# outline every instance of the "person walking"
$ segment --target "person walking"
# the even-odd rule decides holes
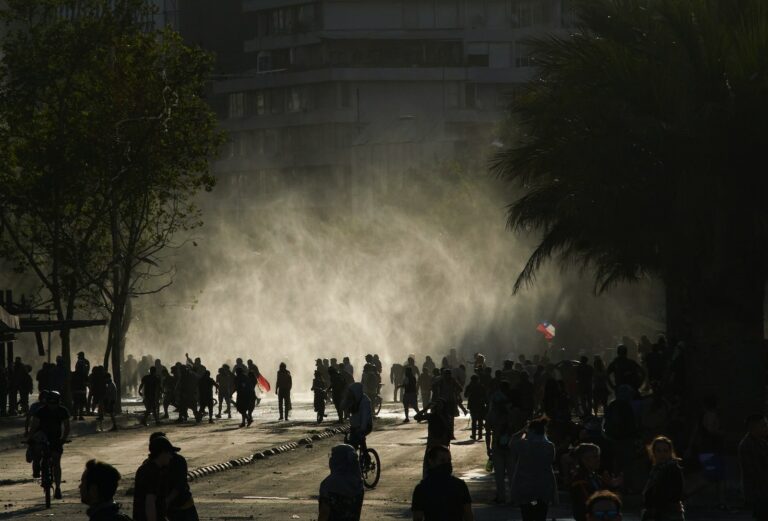
[[[471,440],[479,440],[483,439],[483,430],[485,418],[488,408],[488,394],[486,388],[480,383],[478,374],[473,374],[464,392],[471,418]]]
[[[147,426],[147,421],[150,413],[153,417],[156,425],[160,423],[158,416],[158,394],[160,385],[160,381],[157,377],[155,367],[151,367],[148,374],[144,375],[141,380],[138,390],[138,394],[142,397],[145,411],[141,421],[142,425]]]
[[[110,431],[113,432],[118,430],[115,414],[117,407],[117,388],[113,381],[110,373],[106,373],[105,389],[103,399],[103,403],[102,407],[103,413],[110,417],[112,424]],[[101,425],[101,419],[99,422],[99,430],[102,430]]]
[[[232,396],[234,392],[234,376],[231,371],[229,365],[225,364],[219,369],[216,379],[218,394],[218,412],[216,415],[216,419],[221,418],[223,404],[226,403],[226,413],[228,418],[231,418],[231,414]]]
[[[338,369],[332,366],[328,368],[331,381],[330,387],[333,404],[337,411],[338,418],[337,422],[342,423],[345,417],[345,412],[342,406],[347,387],[346,379],[340,374]]]
[[[754,519],[758,521],[768,521],[768,421],[764,415],[759,414],[749,416],[746,420],[747,433],[740,442],[738,448],[738,454],[741,471],[742,487],[746,504],[752,509]]]
[[[427,452],[428,475],[414,488],[411,506],[413,521],[474,521],[472,502],[468,487],[464,481],[452,475],[451,451],[446,447],[442,446],[434,446]]]
[[[288,371],[285,363],[284,362],[280,364],[276,379],[275,391],[278,396],[279,421],[283,420],[288,421],[291,408],[291,400],[292,378],[290,371]]]
[[[643,508],[641,516],[641,521],[685,521],[684,508],[682,499],[684,490],[683,474],[671,440],[663,436],[658,436],[652,441],[647,450],[653,465],[647,482],[643,491]]]
[[[418,386],[417,379],[413,372],[411,367],[407,366],[404,371],[404,376],[400,386],[404,389],[402,401],[405,415],[404,423],[410,422],[409,413],[410,409],[414,409],[415,413],[419,413],[418,406]]]
[[[422,409],[427,409],[432,399],[431,393],[433,374],[433,370],[425,363],[418,379],[418,386],[421,394],[422,404]]]
[[[211,378],[209,370],[205,370],[198,381],[199,409],[196,415],[196,419],[198,423],[204,418],[206,409],[208,410],[208,423],[214,423],[213,414],[214,403],[213,402],[214,388],[218,389],[218,384]]]
[[[89,507],[86,513],[90,521],[132,521],[128,516],[120,512],[120,505],[114,502],[114,498],[121,475],[112,465],[92,459],[87,462],[79,484],[80,500]]]
[[[250,426],[252,422],[252,411],[255,405],[255,387],[251,384],[250,373],[247,375],[242,367],[237,367],[235,373],[235,388],[237,393],[236,400],[236,409],[241,415],[242,419],[240,427]]]
[[[525,433],[522,437],[513,439],[511,445],[512,457],[517,461],[513,477],[513,500],[520,506],[522,521],[545,521],[549,506],[556,503],[558,497],[557,486],[553,468],[555,460],[555,446],[547,437],[547,430],[548,418],[540,417],[529,422]]]
[[[332,448],[329,460],[330,475],[321,482],[319,492],[319,510],[318,521],[359,521],[361,516],[364,494],[364,488],[357,453],[351,445],[341,444]]]
[[[133,501],[133,521],[160,521],[166,519],[165,501],[167,484],[163,470],[168,467],[173,456],[179,449],[173,446],[167,438],[163,436],[150,437],[149,450],[149,456],[138,469],[135,475]]]
[[[181,449],[175,447],[172,456],[169,462],[166,475],[167,481],[167,494],[165,498],[166,510],[166,514],[169,521],[200,521],[192,495],[188,480],[188,465],[186,459],[179,453]]]

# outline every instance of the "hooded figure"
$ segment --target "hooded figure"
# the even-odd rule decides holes
[[[360,435],[364,436],[368,434],[372,431],[372,411],[370,399],[363,393],[363,388],[361,382],[357,382],[350,385],[344,402],[344,410],[348,411],[350,415],[350,425],[351,431],[350,436],[350,440],[355,439]]]
[[[364,488],[360,470],[360,466],[357,454],[353,446],[342,444],[334,447],[331,452],[329,463],[331,474],[321,482],[319,493],[319,513],[318,520],[334,520],[355,521],[360,519],[364,495]]]

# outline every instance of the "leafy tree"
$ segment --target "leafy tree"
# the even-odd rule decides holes
[[[712,394],[721,395],[730,414],[762,410],[765,384],[763,333],[768,208],[765,204],[767,182],[761,166],[768,141],[764,128],[768,119],[768,6],[759,0],[583,0],[575,3],[580,24],[572,35],[544,37],[531,42],[539,73],[512,107],[511,121],[523,128],[520,142],[497,155],[492,169],[524,191],[509,207],[509,225],[516,230],[538,232],[542,237],[517,281],[517,289],[533,282],[538,268],[548,259],[594,271],[597,292],[614,283],[655,276],[666,288],[668,336],[686,342],[687,396],[693,399]]]
[[[172,282],[173,267],[163,265],[164,252],[179,245],[178,233],[203,224],[193,200],[199,191],[213,188],[208,161],[222,141],[214,115],[202,99],[213,60],[205,52],[186,46],[175,32],[151,28],[152,8],[146,0],[10,0],[2,13],[7,31],[3,46],[0,99],[2,150],[9,159],[0,173],[3,187],[0,221],[5,229],[6,252],[15,255],[20,268],[29,269],[39,277],[60,320],[71,319],[77,306],[93,307],[97,301],[108,311],[110,323],[105,364],[112,358],[112,371],[119,389],[122,348],[129,321],[129,299],[142,293],[159,291]],[[69,365],[69,330],[61,331],[63,357]]]

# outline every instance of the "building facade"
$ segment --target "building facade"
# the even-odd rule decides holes
[[[216,167],[223,188],[237,198],[257,197],[286,184],[305,187],[322,198],[323,191],[346,195],[351,203],[366,204],[374,191],[401,187],[410,171],[443,163],[480,161],[495,139],[514,89],[530,78],[533,64],[525,39],[568,27],[572,23],[567,5],[558,0],[243,0],[240,16],[244,23],[240,71],[221,76],[213,87],[212,100],[232,140]]]

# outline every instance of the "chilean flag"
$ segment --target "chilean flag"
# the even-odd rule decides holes
[[[539,324],[536,329],[543,334],[546,340],[551,340],[555,337],[556,329],[554,325],[546,321]]]

